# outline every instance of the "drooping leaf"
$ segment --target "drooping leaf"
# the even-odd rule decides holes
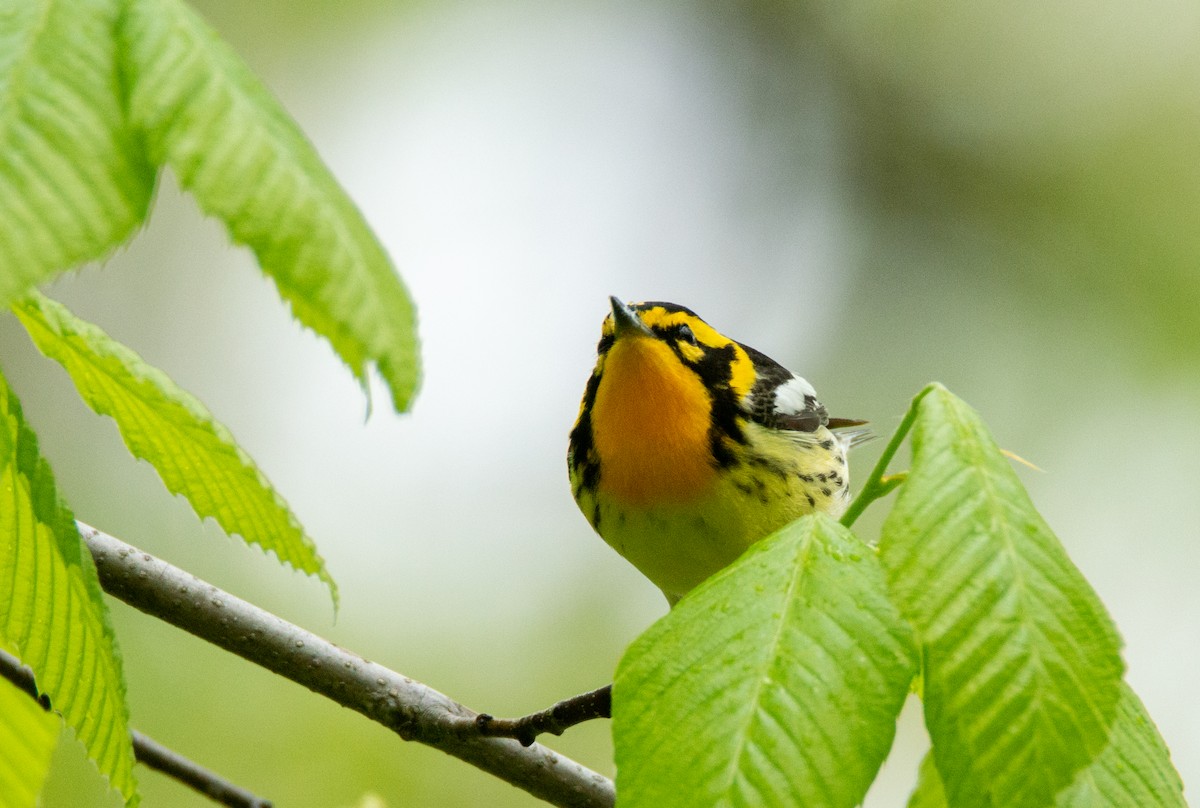
[[[301,322],[325,337],[361,381],[368,362],[374,362],[389,387],[395,409],[406,410],[419,382],[419,361],[413,304],[382,246],[291,118],[230,48],[181,0],[128,0],[121,30],[131,118],[144,132],[154,161],[168,164],[206,212],[222,220],[235,240],[251,248]]]
[[[1053,804],[1055,808],[1187,808],[1182,793],[1182,781],[1171,763],[1168,750],[1140,701],[1128,685],[1122,685],[1120,701],[1109,744],[1089,766],[1078,773],[1073,783],[1058,795]],[[918,785],[908,804],[908,808],[949,808],[933,757],[927,755],[922,764]]]
[[[6,433],[9,453],[0,463],[0,646],[14,649],[18,657],[33,670],[38,687],[73,730],[101,772],[132,806],[138,802],[121,664],[90,554],[84,549],[71,514],[59,498],[50,468],[38,451],[36,437],[24,421],[19,403],[0,375],[0,432]]]
[[[1099,600],[1040,515],[976,413],[938,384],[920,398],[912,436],[913,467],[882,530],[880,552],[894,599],[923,644],[925,715],[935,758],[951,804],[958,808],[1043,808],[1105,747],[1115,712],[1123,669],[1117,633]]]
[[[0,11],[0,221],[4,224],[0,243],[0,307],[4,307],[36,283],[61,270],[105,256],[124,241],[145,218],[156,174],[144,157],[141,143],[126,126],[121,100],[114,33],[121,4],[113,0],[28,0],[4,3]]]
[[[4,679],[0,678],[0,785],[0,808],[34,808],[50,768],[51,760],[59,739],[61,722],[56,716],[45,711],[34,699]]]
[[[167,376],[95,326],[75,317],[62,305],[36,292],[12,308],[41,352],[64,366],[86,404],[98,413],[113,417],[131,454],[152,464],[170,492],[185,496],[200,517],[212,517],[227,532],[272,552],[294,568],[321,577],[336,599],[337,589],[321,558],[291,510],[229,433],[198,400],[178,387]]]
[[[823,516],[803,518],[753,546],[742,558],[693,591],[628,649],[618,668],[613,689],[617,787],[622,808],[682,806],[857,806],[892,744],[896,720],[917,666],[911,633],[887,598],[883,576],[873,552],[842,526]]]

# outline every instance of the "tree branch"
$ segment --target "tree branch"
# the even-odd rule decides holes
[[[611,718],[611,684],[601,688],[563,700],[544,710],[515,719],[499,719],[487,714],[481,714],[476,717],[476,723],[482,735],[517,739],[523,746],[531,746],[539,734],[548,732],[557,736],[574,725],[598,718]]]
[[[180,782],[218,803],[235,808],[273,808],[270,801],[260,798],[213,773],[134,729],[132,733],[135,754],[138,762]]]
[[[271,808],[272,803],[241,788],[166,747],[134,729],[131,733],[134,752],[137,761],[181,782],[214,801],[232,808]],[[49,697],[43,693],[39,693],[33,671],[12,655],[0,650],[0,675],[39,703],[44,710],[51,711],[52,707]]]
[[[395,731],[401,738],[432,746],[492,774],[554,805],[584,808],[607,808],[615,803],[613,782],[577,763],[537,744],[527,748],[512,740],[481,736],[475,713],[436,690],[350,652],[94,528],[78,522],[80,534],[92,552],[103,589],[132,606],[304,686]]]

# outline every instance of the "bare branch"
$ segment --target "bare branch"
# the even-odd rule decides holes
[[[38,692],[34,674],[32,669],[22,663],[19,659],[3,650],[0,650],[0,675],[20,690],[24,692],[40,704],[43,710],[50,711],[52,707],[48,696]]]
[[[272,808],[272,803],[253,794],[229,782],[137,731],[132,731],[134,749],[138,762],[181,782],[216,802],[232,808]]]
[[[514,719],[499,719],[487,714],[481,714],[476,717],[476,723],[482,735],[517,739],[523,746],[531,746],[539,734],[547,732],[558,736],[571,727],[589,720],[611,717],[611,684],[598,689],[563,700],[542,711]]]
[[[359,656],[81,522],[77,525],[95,560],[102,587],[112,595],[137,608],[306,687],[395,731],[404,739],[421,742],[459,758],[557,806],[607,808],[616,802],[612,781],[574,761],[536,744],[526,749],[514,740],[481,736],[476,720],[477,714],[434,689]]]
[[[241,788],[166,747],[134,729],[131,733],[134,752],[138,762],[177,780],[218,803],[235,808],[271,808],[272,803]],[[33,671],[14,656],[0,650],[0,675],[39,703],[44,710],[51,711],[52,707],[49,697],[38,691]]]

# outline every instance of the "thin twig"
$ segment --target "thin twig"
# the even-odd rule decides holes
[[[96,529],[79,522],[78,527],[95,560],[100,581],[106,591],[134,607],[306,687],[389,728],[406,740],[418,741],[459,758],[554,805],[607,808],[616,802],[612,781],[574,761],[537,744],[527,748],[510,739],[482,737],[476,722],[477,714],[434,689],[348,651]]]
[[[226,780],[213,772],[202,767],[138,731],[131,730],[132,743],[137,761],[181,782],[214,801],[231,808],[271,808],[272,803]],[[51,711],[52,707],[48,695],[38,692],[34,672],[15,657],[0,649],[0,675],[39,703],[45,711]]]
[[[611,718],[611,684],[601,688],[563,700],[544,710],[515,719],[500,719],[487,714],[481,714],[476,717],[476,723],[482,735],[517,739],[523,746],[531,746],[539,734],[548,732],[557,736],[572,726],[597,718]]]
[[[916,419],[920,402],[936,386],[931,384],[922,389],[913,399],[908,411],[890,440],[858,494],[840,520],[843,525],[849,529],[870,503],[881,498],[898,486],[905,478],[898,475],[885,476],[887,468]]]
[[[0,676],[7,680],[16,687],[39,703],[43,710],[50,711],[52,707],[48,696],[37,691],[35,676],[32,669],[22,663],[19,659],[5,651],[0,650]]]
[[[187,785],[196,791],[220,804],[237,808],[272,808],[272,803],[253,794],[225,780],[134,729],[132,733],[135,753],[139,762]]]

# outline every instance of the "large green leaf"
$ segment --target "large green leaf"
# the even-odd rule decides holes
[[[156,174],[143,155],[141,142],[126,127],[121,101],[114,32],[121,4],[115,0],[9,0],[0,4],[0,219],[4,230],[0,242],[0,308],[52,273],[108,254],[131,234],[145,217]]]
[[[33,671],[39,688],[74,731],[102,773],[130,804],[137,803],[136,786],[132,771],[133,757],[120,661],[91,557],[84,549],[71,514],[59,498],[50,468],[38,451],[36,437],[24,421],[19,403],[0,375],[0,431],[6,435],[7,454],[0,462],[0,647],[11,648]]]
[[[1141,702],[1129,686],[1123,684],[1115,723],[1112,729],[1110,742],[1093,764],[1079,774],[1072,785],[1060,794],[1055,803],[1056,808],[1122,808],[1127,805],[1142,808],[1187,808],[1183,795],[1183,784],[1170,759],[1169,751]]]
[[[907,804],[907,808],[948,808],[945,791],[933,757],[931,753],[927,753],[920,763],[917,785]]]
[[[882,530],[880,553],[895,601],[916,630],[923,647],[925,715],[936,761],[951,804],[958,808],[1043,808],[1107,745],[1123,670],[1116,631],[1095,595],[1038,512],[976,413],[942,387],[934,384],[919,400],[912,438],[913,468]]]
[[[0,678],[0,775],[0,808],[34,808],[46,778],[59,737],[61,724],[57,717],[43,709],[34,699],[4,679]]]
[[[131,454],[154,465],[169,491],[186,497],[200,517],[213,517],[227,533],[240,535],[248,541],[276,553],[281,560],[326,582],[336,599],[336,587],[319,554],[289,508],[229,433],[198,400],[178,387],[167,376],[96,327],[75,317],[62,305],[36,293],[12,307],[40,351],[65,367],[85,402],[98,413],[113,417]]]
[[[693,591],[627,649],[615,678],[613,727],[620,803],[624,808],[643,806],[793,806],[853,808],[862,799],[892,743],[896,720],[918,665],[910,631],[887,598],[885,582],[874,553],[842,526],[823,516],[803,518],[757,544],[732,565]]]
[[[154,160],[171,166],[205,211],[224,221],[235,240],[251,247],[301,322],[327,338],[358,378],[364,379],[366,362],[375,362],[399,411],[407,407],[420,379],[414,308],[389,259],[367,224],[290,117],[243,63],[191,9],[178,0],[129,0],[120,33],[128,83],[130,116],[144,132]]]
[[[1169,752],[1138,698],[1127,685],[1123,685],[1116,718],[1109,743],[1091,765],[1079,772],[1070,786],[1058,794],[1053,808],[1187,808],[1182,793],[1182,783],[1170,760]],[[949,808],[937,769],[930,755],[922,763],[918,786],[908,804],[908,808]]]
[[[301,322],[325,337],[364,384],[367,363],[375,362],[399,411],[408,406],[420,378],[414,309],[406,291],[374,234],[295,124],[242,62],[185,4],[176,0],[30,0],[0,3],[0,218],[6,230],[0,241],[0,306],[5,306],[53,272],[108,255],[144,221],[159,164],[169,164],[206,211],[224,221],[234,239],[251,247]]]

